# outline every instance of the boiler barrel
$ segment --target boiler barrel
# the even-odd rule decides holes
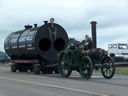
[[[59,25],[54,23],[54,34],[52,34],[52,30],[51,23],[47,23],[49,24],[45,24],[39,27],[35,26],[35,28],[30,27],[26,27],[26,29],[20,31],[14,32],[9,35],[8,36],[5,40],[4,45],[5,50],[7,54],[11,57],[11,59],[15,60],[16,59],[42,59],[48,61],[56,61],[57,59],[57,53],[58,53],[63,50],[68,46],[68,36],[65,30],[62,26]]]

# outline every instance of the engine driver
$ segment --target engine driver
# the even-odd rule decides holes
[[[92,42],[91,38],[87,35],[85,35],[85,40],[82,41],[82,44],[84,44],[84,48],[87,49],[91,49],[92,47]]]

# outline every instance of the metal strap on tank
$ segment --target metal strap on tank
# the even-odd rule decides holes
[[[52,36],[50,28],[48,28],[49,32],[49,36],[51,37]]]
[[[51,32],[50,28],[48,28],[49,32],[49,36],[51,37],[52,40],[52,30]],[[54,36],[56,40],[56,37],[57,29],[55,28]]]

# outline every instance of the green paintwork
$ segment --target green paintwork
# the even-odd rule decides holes
[[[71,74],[72,70],[74,70],[78,71],[83,78],[88,79],[90,78],[92,74],[92,71],[93,69],[106,69],[104,70],[102,70],[102,73],[105,78],[108,79],[112,78],[115,72],[115,69],[113,60],[109,57],[107,56],[107,52],[102,49],[99,48],[95,49],[86,49],[85,47],[81,46],[76,46],[72,44],[66,48],[65,51],[63,51],[60,55],[58,59],[58,66],[59,72],[63,77],[67,77]],[[105,63],[107,58],[108,59],[107,63],[109,64],[108,60],[109,61],[112,61],[112,66],[108,65],[104,65],[106,66],[110,66],[106,68],[104,68],[103,64],[107,64]],[[106,76],[105,71],[106,70],[110,70],[108,69],[112,68],[112,74],[109,75],[111,76]]]

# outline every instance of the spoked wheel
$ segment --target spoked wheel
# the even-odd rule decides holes
[[[93,66],[91,58],[87,56],[83,56],[81,59],[79,68],[80,74],[83,78],[88,79],[91,77],[93,69]]]
[[[103,60],[101,70],[101,72],[105,79],[110,79],[114,76],[115,72],[115,65],[113,59],[110,57],[105,57]]]
[[[33,72],[36,74],[40,74],[40,66],[36,64],[33,66]]]
[[[11,70],[12,72],[16,72],[17,68],[17,65],[16,64],[12,64],[11,66]]]
[[[59,72],[61,75],[61,76],[65,77],[69,77],[72,72],[71,66],[71,62],[68,54],[64,52],[62,52],[59,57],[58,62],[58,68]]]

